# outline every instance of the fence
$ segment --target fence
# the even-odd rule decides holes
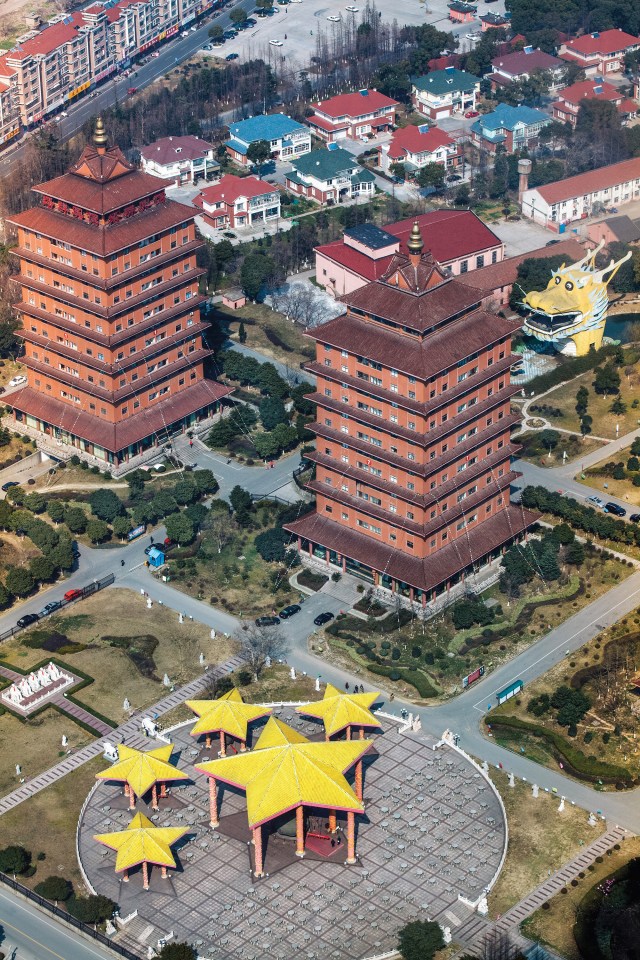
[[[115,574],[110,574],[99,580],[94,580],[89,584],[82,588],[78,588],[78,594],[70,599],[62,599],[54,612],[57,612],[70,604],[90,596],[115,582]],[[21,632],[22,628],[17,625],[0,634],[0,642],[10,638]]]
[[[0,871],[0,882],[18,894],[28,899],[78,931],[82,934],[100,943],[116,954],[129,960],[140,960],[140,957],[119,944],[113,942],[110,938],[79,920],[36,893]]]

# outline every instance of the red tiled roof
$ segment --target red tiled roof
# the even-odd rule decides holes
[[[567,262],[576,262],[584,256],[585,251],[578,241],[571,239],[566,239],[550,247],[542,247],[514,257],[508,258],[499,263],[489,265],[469,273],[460,275],[457,280],[476,289],[489,293],[502,287],[510,286],[516,281],[519,264],[528,259],[540,259],[558,255],[567,257]]]
[[[30,56],[45,55],[50,53],[74,39],[78,34],[78,27],[84,24],[81,14],[76,13],[71,16],[72,23],[63,22],[46,26],[37,36],[25,41],[9,52],[9,57],[22,60]]]
[[[380,363],[426,380],[437,373],[457,363],[461,358],[508,337],[521,326],[521,320],[515,322],[481,310],[475,310],[465,316],[446,324],[422,341],[409,340],[405,335],[348,314],[336,318],[311,331],[307,335],[318,341],[340,349],[357,350],[358,354]],[[360,288],[366,295],[371,293],[373,284]],[[473,291],[472,300],[481,297],[479,291]],[[415,304],[416,297],[409,295],[407,299]]]
[[[380,109],[399,107],[398,102],[374,90],[368,90],[365,95],[359,92],[337,95],[327,100],[311,105],[315,108],[330,117],[338,119],[344,116],[353,118],[368,114]]]
[[[422,132],[418,127],[412,125],[395,131],[392,135],[388,153],[389,157],[393,159],[404,157],[407,152],[414,154],[421,153],[431,153],[442,147],[451,146],[455,142],[448,134],[436,127]]]
[[[422,589],[433,589],[523,532],[537,520],[537,514],[509,505],[499,513],[469,529],[466,535],[455,540],[428,558],[420,559],[365,535],[349,529],[319,514],[309,514],[290,524],[285,524],[285,529],[297,536],[319,544],[412,586]]]
[[[272,185],[253,176],[241,177],[230,174],[225,174],[218,183],[202,190],[197,199],[203,204],[212,205],[222,201],[226,204],[232,204],[240,197],[251,198],[274,192],[277,188]]]
[[[153,161],[161,165],[165,165],[180,160],[186,160],[197,159],[214,149],[213,145],[195,136],[187,135],[185,136],[167,137],[158,140],[141,149],[141,156],[148,161]]]
[[[567,53],[574,51],[584,55],[597,54],[604,55],[616,53],[623,51],[630,47],[640,45],[640,39],[619,29],[612,29],[595,34],[586,34],[570,41],[563,45]]]
[[[554,204],[560,202],[632,180],[640,178],[640,156],[629,160],[603,167],[559,181],[535,188],[541,197],[549,204]]]
[[[459,211],[446,209],[423,214],[417,218],[426,247],[438,262],[446,266],[460,258],[469,257],[501,244],[499,238],[471,211]],[[368,281],[376,280],[385,272],[391,261],[391,255],[374,260],[340,240],[316,247],[316,252],[325,256]],[[415,219],[411,218],[384,226],[385,231],[399,238],[401,252],[406,252],[406,244]]]
[[[328,132],[338,130],[347,129],[349,125],[348,121],[340,122],[333,122],[315,114],[307,118],[306,122],[311,125],[316,126]]]
[[[578,104],[584,99],[595,99],[615,101],[621,99],[621,94],[614,86],[605,81],[598,82],[593,80],[587,80],[575,83],[559,91],[557,95],[560,101],[566,101],[572,104]],[[601,92],[596,92],[597,87]]]
[[[192,208],[172,200],[168,200],[164,203],[156,206],[119,223],[98,228],[64,214],[40,207],[35,207],[8,218],[5,222],[41,233],[49,238],[62,239],[79,248],[105,257],[147,237],[193,219],[195,214]],[[154,177],[157,189],[158,179]]]
[[[117,453],[133,443],[157,433],[163,436],[169,425],[233,392],[231,388],[210,380],[204,380],[182,389],[173,397],[133,415],[120,423],[113,424],[100,420],[92,414],[81,412],[59,400],[44,396],[32,388],[27,387],[11,395],[11,406],[93,443],[97,444],[112,452]]]
[[[79,173],[71,171],[55,179],[33,187],[34,192],[48,195],[72,205],[76,205],[99,215],[104,215],[157,193],[162,189],[163,183],[156,177],[134,170],[125,170],[114,178],[102,181],[91,179]]]

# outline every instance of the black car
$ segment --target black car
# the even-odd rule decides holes
[[[233,29],[229,29],[225,31],[224,30],[223,37],[225,40],[229,40],[234,39],[237,35],[237,31]]]
[[[296,614],[301,611],[301,606],[297,604],[293,604],[283,608],[280,612],[279,617],[285,620]]]
[[[626,510],[622,507],[612,502],[606,502],[604,508],[604,512],[613,514],[619,517],[626,517]]]
[[[280,618],[276,616],[264,616],[256,619],[255,624],[260,627],[272,626],[276,626],[280,624]]]
[[[10,488],[17,486],[19,486],[19,483],[15,481],[7,481],[7,482],[3,484],[1,488],[3,492],[7,492]]]
[[[257,22],[256,20],[252,18],[248,18],[245,22],[246,26],[249,27],[253,27],[257,26]]]
[[[235,53],[229,53],[225,58],[226,61],[232,61],[239,58],[239,54]]]
[[[24,616],[17,621],[17,625],[20,629],[28,626],[36,622],[40,619],[38,614],[32,613]]]
[[[640,523],[640,513],[630,514],[630,521],[636,523]]]
[[[314,624],[317,626],[321,626],[335,618],[334,615],[330,612],[327,611],[318,615],[314,620]]]

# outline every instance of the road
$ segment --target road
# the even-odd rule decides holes
[[[0,929],[4,930],[5,939],[1,942],[2,950],[9,960],[113,960],[114,954],[100,945],[81,937],[76,930],[55,919],[15,894],[7,888],[0,887]]]

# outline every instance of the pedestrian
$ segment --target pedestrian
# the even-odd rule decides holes
[[[193,446],[193,441],[194,440],[190,439],[189,444],[190,448],[194,447]]]
[[[348,691],[349,691],[349,683],[347,682],[345,682],[345,690]]]

